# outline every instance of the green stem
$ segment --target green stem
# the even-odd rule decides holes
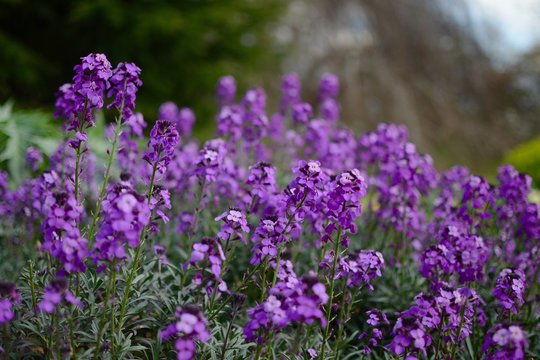
[[[228,303],[232,298],[232,294],[236,293],[240,291],[246,286],[248,281],[259,268],[261,264],[259,264],[247,275],[244,278],[244,279],[240,285],[236,290],[237,291],[231,292],[231,293],[214,312],[209,314],[208,318],[208,322],[209,322],[215,318],[219,313]]]
[[[113,275],[115,270],[112,264],[111,265],[109,279],[107,286],[105,299],[103,305],[103,307],[98,329],[96,344],[94,350],[94,355],[93,359],[96,360],[102,355],[100,350],[102,337],[105,327],[107,311],[107,306],[108,306],[112,289]]]
[[[453,346],[450,359],[455,359],[455,354],[457,350],[460,339],[462,328],[464,321],[464,313],[466,305],[465,303],[460,311],[460,323],[458,329],[457,335],[454,343]]]
[[[267,278],[266,280],[267,275],[268,265],[268,257],[265,257],[263,269],[261,285],[261,294],[260,301],[261,303],[264,299],[266,294],[266,284]]]
[[[136,250],[134,259],[132,267],[126,283],[126,286],[122,300],[120,308],[120,312],[118,318],[118,332],[121,333],[123,328],[123,323],[124,319],[127,309],[127,305],[130,295],[131,287],[139,266],[140,260],[141,260],[142,250],[144,247],[146,236],[147,226],[141,232],[139,245]],[[147,202],[150,203],[152,196],[154,188],[154,184],[157,167],[158,166],[154,165],[151,177]]]
[[[344,316],[346,312],[345,311],[345,304],[347,289],[348,273],[345,279],[343,286],[341,302],[340,302],[338,319],[339,323],[338,333],[334,345],[334,350],[335,358],[338,359],[338,354],[341,343],[341,338],[343,334],[347,317],[348,316]],[[352,299],[349,301],[351,302],[354,300]]]
[[[82,154],[81,149],[81,142],[79,142],[79,143],[76,150],[76,155],[75,174],[75,178],[74,183],[75,189],[75,199],[78,204],[79,194],[79,181],[80,163]]]
[[[201,209],[202,200],[204,196],[204,193],[206,182],[204,178],[200,184],[200,188],[199,192],[197,196],[196,205],[193,221],[193,223],[190,230],[188,234],[188,241],[191,245],[191,240],[197,230],[198,226],[198,219]]]
[[[259,360],[260,358],[261,353],[262,349],[262,344],[257,344],[256,353],[254,359],[255,360]]]
[[[236,310],[235,310],[230,321],[229,322],[226,334],[222,348],[221,356],[220,359],[223,360],[225,359],[225,355],[227,350],[227,346],[229,337],[232,330],[233,324],[234,321],[238,311]]]
[[[325,359],[326,345],[329,335],[331,319],[331,313],[334,295],[335,278],[335,274],[336,270],[338,257],[339,253],[339,249],[341,238],[341,227],[338,227],[338,232],[337,237],[335,241],[334,252],[334,257],[331,272],[330,282],[329,299],[326,312],[327,324],[323,336],[323,340],[321,345],[320,354],[320,359]]]
[[[283,250],[284,250],[284,243],[283,243],[279,246],[278,250],[278,254],[276,263],[276,267],[274,272],[272,284],[271,288],[273,288],[275,285],[277,281],[278,274],[279,272],[281,259]],[[306,189],[303,197],[301,201],[296,207],[294,211],[291,215],[289,215],[287,223],[282,232],[283,236],[292,222],[292,220],[305,201],[309,193]],[[262,285],[265,286],[265,284]]]
[[[31,293],[32,303],[32,307],[34,310],[37,306],[37,300],[35,288],[34,273],[34,265],[32,260],[30,260],[29,263],[29,285]]]
[[[101,187],[99,197],[96,204],[91,225],[89,229],[88,236],[88,241],[92,242],[96,234],[97,229],[97,225],[102,204],[103,200],[105,196],[110,176],[110,172],[113,164],[120,133],[121,133],[122,121],[122,114],[117,118],[114,137],[109,154],[108,161],[104,177],[104,180]],[[122,104],[122,110],[123,108],[123,102]]]
[[[116,297],[116,261],[113,261],[112,270],[112,287],[111,294],[112,296],[110,308],[110,318],[111,328],[110,332],[111,336],[111,354],[115,354],[115,335],[114,337],[115,331],[115,303],[113,299]]]

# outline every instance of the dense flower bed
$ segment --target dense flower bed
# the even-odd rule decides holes
[[[402,125],[382,124],[374,131],[357,136],[340,124],[339,80],[331,74],[322,75],[316,107],[302,100],[299,78],[292,73],[284,76],[278,111],[269,116],[264,89],[252,88],[239,100],[234,77],[221,77],[217,87],[217,137],[201,144],[190,135],[196,118],[191,110],[164,102],[146,141],[144,137],[145,119],[134,111],[141,71],[135,64],[121,63],[114,68],[103,54],[89,54],[74,68],[73,82],[62,86],[57,94],[56,115],[64,120],[65,141],[48,160],[36,149],[28,149],[27,161],[34,174],[17,189],[9,189],[7,173],[0,175],[2,250],[20,271],[19,277],[0,282],[1,352],[9,358],[105,358],[306,359],[353,358],[452,359],[456,358],[515,359],[538,356],[538,259],[540,220],[538,205],[528,201],[532,180],[508,166],[501,167],[494,185],[461,167],[438,172],[430,156],[419,153]],[[87,132],[94,126],[96,112],[105,108],[116,110],[116,119],[103,134],[110,141],[105,164],[96,161]]]

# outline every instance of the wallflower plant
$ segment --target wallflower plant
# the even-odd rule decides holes
[[[540,358],[538,316],[540,214],[538,205],[529,201],[531,178],[504,165],[493,183],[459,166],[440,172],[429,155],[421,153],[409,139],[406,127],[383,123],[371,132],[357,135],[340,123],[339,78],[330,74],[322,75],[316,104],[305,101],[297,74],[284,75],[277,110],[270,109],[272,95],[255,86],[240,95],[234,77],[225,75],[216,82],[216,138],[201,143],[192,135],[196,117],[194,111],[166,100],[152,120],[135,111],[138,90],[142,85],[140,68],[126,61],[114,67],[104,54],[89,54],[75,67],[72,82],[59,87],[55,113],[62,121],[66,139],[48,159],[33,147],[26,150],[26,160],[33,174],[16,189],[9,188],[9,174],[0,172],[0,358],[97,359],[407,359],[517,359]],[[116,116],[102,136],[109,141],[106,159],[96,159],[88,135],[99,111]]]

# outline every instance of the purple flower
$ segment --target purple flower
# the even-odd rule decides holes
[[[32,171],[36,171],[40,167],[43,162],[43,157],[41,153],[36,149],[31,147],[27,149],[26,154],[26,161],[32,170]]]
[[[524,304],[525,282],[525,274],[520,269],[510,269],[508,268],[501,271],[496,280],[496,284],[493,293],[494,297],[498,300],[499,304],[504,310],[505,313],[511,312],[514,314],[519,314],[519,308]]]
[[[132,116],[135,106],[136,94],[138,90],[142,85],[140,78],[141,69],[137,67],[134,63],[120,62],[114,70],[110,81],[111,86],[106,96],[113,98],[113,102],[107,107],[109,108],[114,107],[120,111],[122,111],[122,120],[125,121]]]
[[[166,249],[164,246],[157,244],[153,246],[153,250],[160,263],[164,265],[169,265],[169,261],[166,255]]]
[[[385,266],[385,262],[381,253],[373,250],[361,250],[355,258],[349,261],[348,265],[349,275],[348,286],[355,287],[360,287],[367,286],[369,290],[373,290],[371,283],[373,280],[382,276],[382,270]]]
[[[88,255],[87,244],[87,240],[83,238],[78,228],[83,211],[82,206],[77,203],[71,189],[67,191],[58,191],[51,187],[58,185],[54,183],[45,183],[45,193],[42,195],[44,200],[41,206],[41,211],[45,218],[41,226],[41,230],[44,236],[44,240],[41,250],[49,252],[51,256],[59,260],[63,266],[64,270],[69,273],[77,272],[86,270],[85,260]]]
[[[322,101],[320,105],[320,116],[324,119],[331,122],[335,122],[339,120],[340,114],[341,109],[339,104],[336,100],[331,98],[327,98]]]
[[[528,346],[525,334],[521,328],[517,325],[509,325],[497,324],[488,330],[482,349],[486,360],[503,360],[508,359],[521,360],[525,359],[525,350]]]
[[[166,171],[168,165],[171,161],[175,150],[180,140],[178,132],[172,122],[165,120],[158,120],[151,131],[146,153],[144,154],[143,159],[151,165],[155,167],[159,173],[164,174]]]
[[[228,105],[222,107],[219,112],[216,119],[217,123],[217,133],[219,136],[228,137],[233,142],[237,141],[241,138],[243,129],[242,130],[243,120],[243,110],[240,106],[234,105]]]
[[[62,303],[74,305],[79,308],[82,308],[83,306],[82,302],[73,295],[67,288],[67,282],[66,278],[62,277],[55,277],[46,288],[42,300],[38,304],[38,311],[50,314],[54,313],[57,307]]]
[[[216,96],[218,103],[220,107],[233,103],[236,93],[236,80],[231,76],[224,76],[219,79],[216,89]]]
[[[57,95],[55,116],[60,117],[64,117],[69,123],[67,127],[67,131],[76,130],[82,131],[87,127],[94,125],[94,111],[102,108],[104,104],[104,94],[110,86],[109,81],[113,74],[111,65],[104,54],[90,54],[82,59],[82,63],[74,67],[75,74],[72,84],[66,84],[61,87]]]
[[[326,321],[323,313],[322,306],[328,302],[328,296],[325,287],[318,279],[314,273],[309,273],[298,280],[292,269],[287,271],[288,267],[285,265],[280,271],[282,275],[279,282],[269,291],[269,295],[262,304],[248,310],[248,315],[251,319],[244,328],[244,335],[248,341],[255,341],[258,343],[264,343],[269,333],[279,331],[291,324],[305,324],[310,325],[316,321],[325,327]]]
[[[187,305],[182,307],[178,307],[175,314],[176,321],[161,331],[161,337],[163,342],[174,340],[178,360],[190,360],[195,358],[196,354],[196,340],[200,341],[204,343],[210,339],[210,334],[207,329],[207,321],[201,310],[196,305]]]
[[[246,112],[256,114],[263,114],[265,110],[266,106],[266,94],[262,88],[254,88],[247,91],[243,99],[242,104]]]
[[[139,246],[140,236],[145,226],[149,224],[150,218],[150,208],[145,198],[134,191],[129,183],[125,182],[110,187],[107,195],[102,204],[103,221],[101,222],[94,247],[94,262],[111,262],[116,259],[123,260],[127,258],[126,245],[132,248]]]
[[[310,104],[308,103],[297,103],[292,106],[292,114],[291,116],[293,123],[300,125],[307,125],[312,115],[312,108]]]
[[[252,240],[255,244],[252,249],[252,257],[250,263],[253,265],[257,265],[261,263],[263,259],[267,258],[270,259],[275,259],[277,255],[277,247],[286,240],[284,233],[286,222],[285,218],[274,216],[263,217],[258,227],[255,230]]]
[[[338,77],[332,74],[326,73],[321,76],[319,87],[319,98],[321,99],[334,98],[338,96],[339,92],[339,81]]]
[[[249,233],[250,231],[245,215],[240,210],[235,208],[232,208],[215,218],[215,221],[223,221],[223,223],[217,237],[222,240],[227,242],[239,239],[245,244],[247,243],[243,233]]]
[[[139,113],[136,113],[125,119],[126,124],[130,127],[129,128],[131,133],[132,134],[138,137],[143,137],[143,132],[147,125],[144,119],[143,114]]]
[[[225,159],[227,152],[224,141],[220,139],[214,139],[206,142],[204,147],[200,150],[195,172],[198,177],[208,183],[212,183],[216,181],[219,174],[223,172]]]
[[[13,320],[15,318],[15,314],[13,308],[15,304],[20,302],[20,299],[14,283],[2,281],[0,281],[0,326],[2,326]]]
[[[183,265],[186,269],[189,264],[194,266],[200,271],[193,280],[193,283],[197,285],[204,285],[209,293],[211,293],[214,285],[214,282],[218,284],[218,290],[224,292],[228,291],[227,285],[223,280],[221,276],[221,266],[225,260],[225,256],[220,243],[212,238],[203,238],[200,243],[194,243],[192,246],[192,250],[190,259],[188,264]],[[206,279],[206,269],[210,270],[213,279]]]
[[[191,109],[187,108],[183,108],[179,109],[175,103],[171,102],[166,102],[161,105],[158,111],[158,120],[165,120],[169,121],[175,125],[178,132],[181,137],[190,137],[192,132],[193,126],[195,122],[195,115]]]
[[[277,191],[276,178],[276,168],[268,163],[263,162],[259,162],[249,168],[249,172],[247,177],[246,184],[251,186],[251,197],[257,197],[262,200],[266,199],[269,196],[273,195]]]
[[[297,104],[300,100],[301,86],[300,81],[297,74],[293,73],[289,73],[283,77],[281,86],[282,96],[280,106],[280,114],[285,115],[292,105]]]

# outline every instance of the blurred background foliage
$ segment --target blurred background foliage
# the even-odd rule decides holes
[[[279,52],[270,46],[272,33],[270,28],[284,8],[284,2],[277,0],[256,1],[248,0],[179,0],[97,0],[93,1],[77,0],[70,1],[60,0],[0,0],[0,7],[0,76],[0,98],[15,98],[20,105],[52,107],[54,94],[60,85],[71,80],[73,66],[80,61],[80,57],[92,52],[106,53],[113,66],[120,61],[133,61],[142,69],[143,86],[138,97],[138,108],[148,116],[156,115],[158,104],[168,100],[191,106],[203,120],[212,116],[214,109],[213,89],[218,77],[228,73],[243,74],[238,79],[241,85],[257,82],[261,73],[277,70]]]
[[[143,70],[144,85],[138,97],[138,107],[149,122],[155,118],[159,104],[168,100],[193,108],[197,115],[197,134],[207,138],[213,131],[215,83],[221,75],[230,74],[236,77],[242,90],[259,85],[265,86],[274,104],[277,100],[280,82],[278,74],[294,71],[303,79],[305,100],[315,101],[317,82],[323,72],[335,72],[342,80],[342,119],[357,131],[371,130],[381,121],[407,124],[413,140],[421,150],[433,155],[439,168],[461,163],[484,175],[493,175],[495,167],[506,160],[540,179],[540,141],[518,145],[540,134],[540,47],[538,41],[516,51],[512,46],[522,38],[511,33],[510,42],[503,40],[508,29],[481,11],[505,2],[501,0],[343,0],[182,0],[116,0],[74,1],[0,0],[0,103],[14,99],[18,109],[42,108],[38,114],[51,113],[55,90],[72,77],[72,68],[82,56],[92,52],[105,52],[113,63],[124,60],[136,62]],[[6,147],[10,129],[6,129],[0,147],[6,167],[14,153]],[[511,4],[532,4],[524,14],[533,16],[540,7],[540,0],[519,0]],[[22,150],[27,143],[19,143],[17,148]]]

